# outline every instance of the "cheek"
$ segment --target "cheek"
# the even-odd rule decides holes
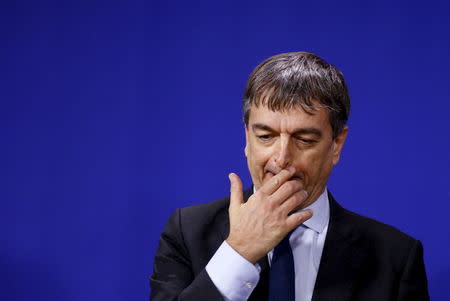
[[[312,151],[307,151],[302,154],[296,164],[297,169],[304,172],[308,178],[315,178],[330,167],[327,167],[332,164],[332,158],[328,152],[321,150],[310,150]]]
[[[252,154],[248,157],[254,168],[258,168],[256,169],[263,168],[266,164],[267,160],[264,158],[266,157],[261,155],[263,154]]]
[[[270,160],[271,159],[271,155],[270,150],[257,148],[250,145],[247,149],[247,159],[252,169],[256,171],[257,170],[264,169],[267,164]]]

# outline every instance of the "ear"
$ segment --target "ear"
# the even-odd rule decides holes
[[[333,165],[335,165],[339,162],[340,158],[340,155],[344,145],[348,132],[348,128],[346,125],[344,128],[333,141],[333,151],[332,149],[333,154],[332,155]]]
[[[246,144],[245,146],[244,151],[246,158],[248,155],[248,148],[249,142],[248,144],[249,138],[249,134],[247,125],[245,125],[245,131]]]

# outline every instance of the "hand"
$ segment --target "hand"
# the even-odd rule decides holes
[[[252,263],[255,263],[264,256],[278,244],[289,232],[307,220],[312,217],[312,211],[308,210],[300,211],[290,214],[294,210],[300,206],[307,196],[307,192],[303,188],[303,184],[295,180],[288,180],[294,175],[295,169],[293,168],[282,171],[269,180],[244,203],[243,194],[242,182],[238,176],[233,173],[229,175],[231,186],[230,204],[229,208],[230,228],[230,234],[226,240],[228,244],[242,256]]]

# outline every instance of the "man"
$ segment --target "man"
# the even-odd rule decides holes
[[[231,196],[214,202],[177,210],[169,220],[162,234],[154,265],[154,273],[151,278],[152,300],[367,300],[429,300],[421,243],[391,227],[348,211],[339,206],[325,186],[333,168],[338,162],[348,131],[346,125],[351,105],[342,73],[315,54],[299,52],[276,55],[258,65],[249,77],[243,101],[246,141],[245,153],[253,183],[252,189],[243,192],[242,183],[237,174],[230,174]]]

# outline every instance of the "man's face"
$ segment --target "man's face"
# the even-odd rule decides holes
[[[246,143],[245,152],[251,176],[256,189],[258,189],[273,176],[282,170],[291,166],[295,168],[296,172],[293,179],[301,182],[308,193],[308,199],[302,204],[302,208],[314,202],[324,190],[333,166],[338,163],[340,155],[347,133],[347,127],[333,140],[332,131],[328,116],[328,112],[324,107],[314,111],[310,115],[300,108],[291,109],[283,112],[270,110],[265,106],[260,105],[259,107],[251,106],[249,120],[246,129]],[[317,101],[313,104],[318,106]]]

